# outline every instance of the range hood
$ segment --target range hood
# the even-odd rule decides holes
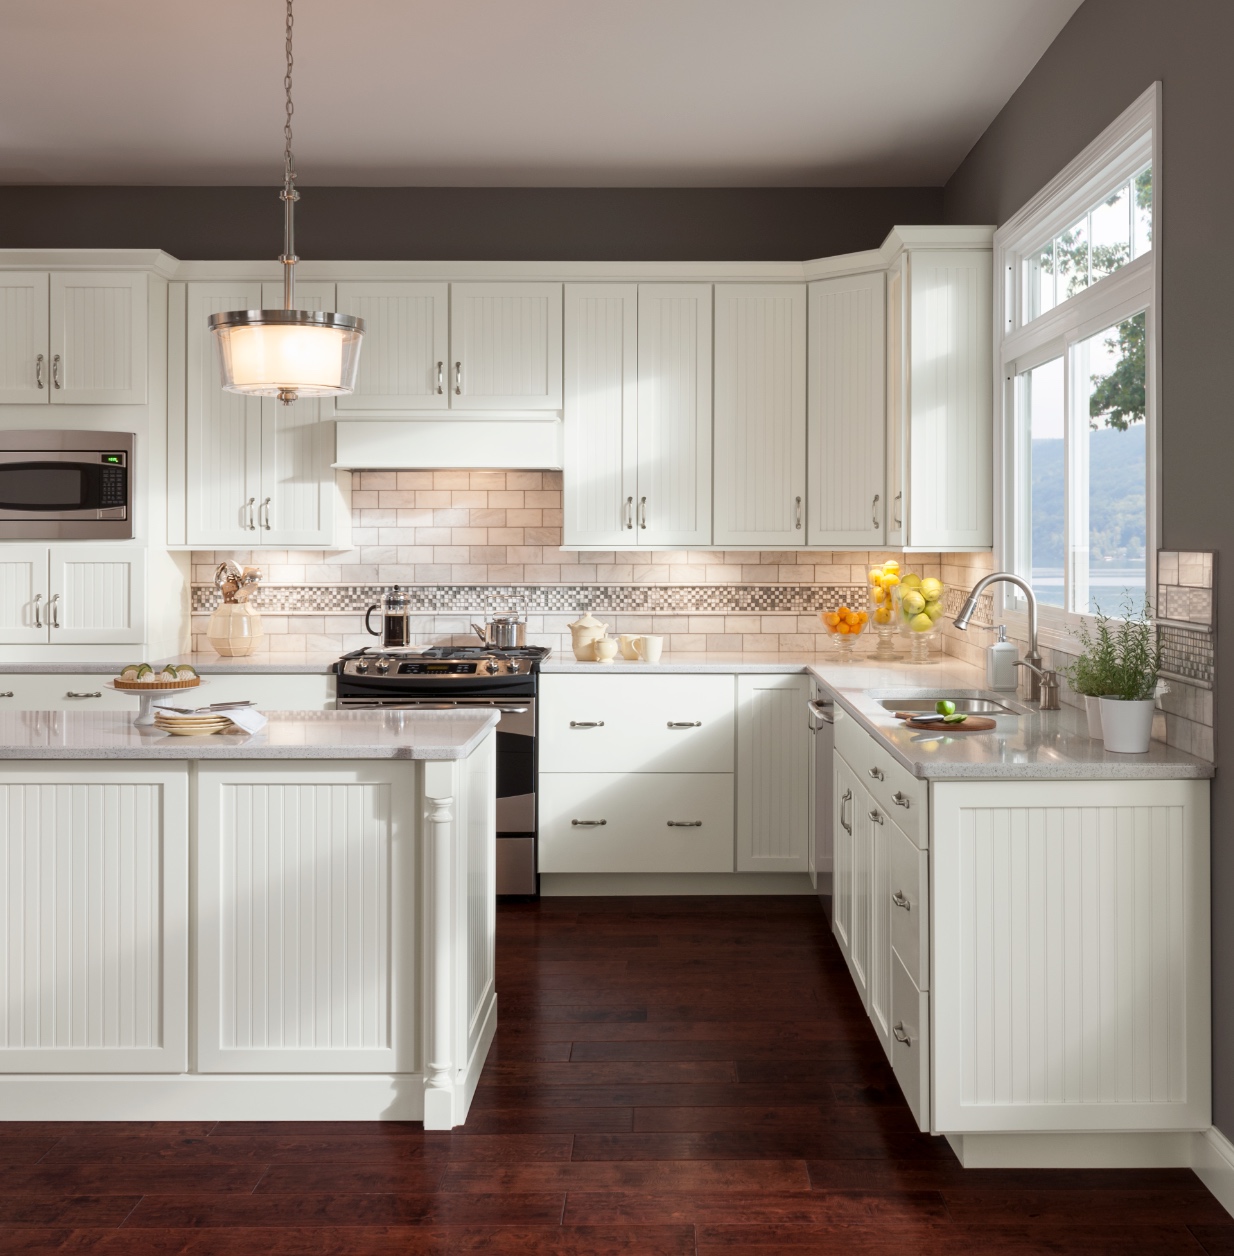
[[[336,469],[450,469],[462,467],[481,469],[550,470],[562,469],[562,419],[554,417],[541,419],[445,420],[440,419],[358,420],[337,420]]]

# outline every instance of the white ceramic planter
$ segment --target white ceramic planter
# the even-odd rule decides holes
[[[240,603],[222,603],[213,613],[207,627],[207,637],[216,652],[225,657],[245,656],[255,651],[264,637],[261,616],[248,602]]]
[[[1106,750],[1118,753],[1146,753],[1150,745],[1155,703],[1153,699],[1134,701],[1128,701],[1103,696],[1100,700],[1100,714],[1103,737]]]
[[[1084,700],[1087,718],[1089,738],[1101,740],[1103,736],[1101,713],[1101,697],[1085,695]]]

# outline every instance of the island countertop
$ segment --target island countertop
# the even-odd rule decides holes
[[[321,760],[338,759],[455,760],[469,757],[499,720],[493,711],[370,711],[268,712],[269,724],[255,735],[241,732],[187,737],[135,725],[132,713],[65,711],[0,712],[0,760],[78,760],[101,759],[152,760]]]

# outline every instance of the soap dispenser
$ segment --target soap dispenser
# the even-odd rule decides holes
[[[1001,691],[1015,691],[1017,687],[1017,676],[1015,666],[1018,655],[1018,647],[1007,640],[1005,625],[999,624],[996,628],[998,635],[997,640],[986,649],[986,684],[989,689]]]

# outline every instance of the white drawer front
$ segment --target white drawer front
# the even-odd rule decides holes
[[[240,700],[251,700],[264,710],[302,710],[309,711],[333,709],[335,701],[335,677],[318,674],[209,674],[204,677],[199,699],[191,705]]]
[[[892,1065],[898,1083],[921,1131],[928,1132],[930,1127],[929,1096],[929,996],[917,989],[899,955],[893,949],[891,985]]]
[[[651,774],[635,777],[617,774],[541,773],[540,781],[539,871],[544,872],[732,872],[734,867],[734,782],[732,774]]]
[[[208,674],[200,687],[177,691],[170,696],[178,705],[195,706],[234,700],[252,700],[264,710],[319,710],[334,709],[335,677],[323,675],[278,674],[274,675]],[[137,693],[112,690],[106,683],[114,677],[107,674],[0,674],[0,696],[1,710],[74,710],[131,712],[136,716],[139,705]]]
[[[892,944],[918,989],[929,990],[928,853],[918,848],[894,823],[886,826],[889,853],[889,905]]]
[[[836,745],[847,760],[859,779],[875,800],[915,843],[924,849],[928,846],[927,783],[917,778],[893,758],[885,748],[847,713],[841,713],[836,722]]]
[[[0,699],[0,710],[29,711],[49,710],[130,711],[135,715],[139,709],[137,700],[107,687],[105,683],[111,677],[103,675],[57,673],[53,674],[0,674]]]
[[[735,677],[728,675],[621,676],[606,668],[606,675],[559,674],[542,677],[539,722],[541,771],[548,772],[726,773],[733,771],[735,734]]]

